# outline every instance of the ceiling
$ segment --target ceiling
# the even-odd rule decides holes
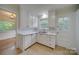
[[[34,13],[38,13],[45,12],[52,9],[58,10],[63,8],[75,6],[72,4],[22,4],[24,5],[19,5],[23,7],[28,11]]]

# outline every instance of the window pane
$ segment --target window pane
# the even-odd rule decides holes
[[[15,27],[16,19],[16,15],[17,14],[13,13],[0,9],[0,32],[5,32],[11,30],[15,30],[15,29],[16,25]]]
[[[40,19],[40,28],[44,29],[47,28],[48,28],[48,18],[44,18],[46,19]]]
[[[0,21],[0,32],[5,31],[11,30],[15,29],[15,23],[14,22],[6,21]]]
[[[63,31],[66,31],[68,29],[69,25],[69,18],[67,17],[61,17],[63,18],[59,18],[58,23],[59,29]]]

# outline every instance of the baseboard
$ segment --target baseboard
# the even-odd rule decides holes
[[[56,44],[56,45],[67,49],[76,51],[76,48],[69,48]]]

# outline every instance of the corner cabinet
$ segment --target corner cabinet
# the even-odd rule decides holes
[[[54,35],[42,34],[38,34],[38,37],[37,42],[47,46],[53,48],[55,48],[55,42],[56,36]]]
[[[19,48],[23,51],[32,45],[37,42],[52,48],[55,48],[55,45],[56,35],[55,35],[52,33],[33,33],[31,34],[24,35],[22,34],[18,34],[18,40],[17,38],[16,48]]]

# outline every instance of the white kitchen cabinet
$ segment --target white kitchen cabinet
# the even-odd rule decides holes
[[[51,47],[55,48],[55,44],[56,36],[52,35],[49,35],[50,44],[50,48]]]
[[[45,41],[45,45],[51,47],[51,48],[55,48],[55,39],[56,37],[52,35],[46,35],[47,39]]]
[[[34,44],[35,43],[37,38],[37,34],[32,34],[31,37],[31,43]]]
[[[36,34],[32,34],[28,35],[19,35],[18,44],[18,48],[19,48],[24,51],[25,49],[29,47],[36,42]]]
[[[37,42],[45,45],[50,47],[55,48],[55,41],[56,37],[53,35],[43,34],[39,34],[38,37]]]
[[[48,39],[47,35],[43,34],[38,34],[38,37],[37,42],[42,44],[46,45],[47,41],[48,43]]]
[[[54,33],[49,32],[45,33],[34,32],[30,32],[32,31],[26,32],[22,31],[18,33],[17,46],[17,48],[19,48],[23,51],[27,48],[31,46],[33,44],[37,42],[47,46],[50,47],[55,48],[55,42],[56,36],[55,38],[56,34]]]
[[[25,36],[21,35],[18,37],[20,37],[18,41],[19,41],[18,48],[22,49],[20,50],[25,50],[27,48],[31,45],[31,35],[27,35]]]
[[[29,47],[32,43],[30,42],[32,42],[31,35],[27,35],[23,37],[23,48],[25,49]]]
[[[52,27],[56,27],[56,18],[55,20],[56,16],[55,13],[56,15],[55,10],[49,10],[48,13],[48,17],[49,21],[48,19],[49,27],[49,28]]]

